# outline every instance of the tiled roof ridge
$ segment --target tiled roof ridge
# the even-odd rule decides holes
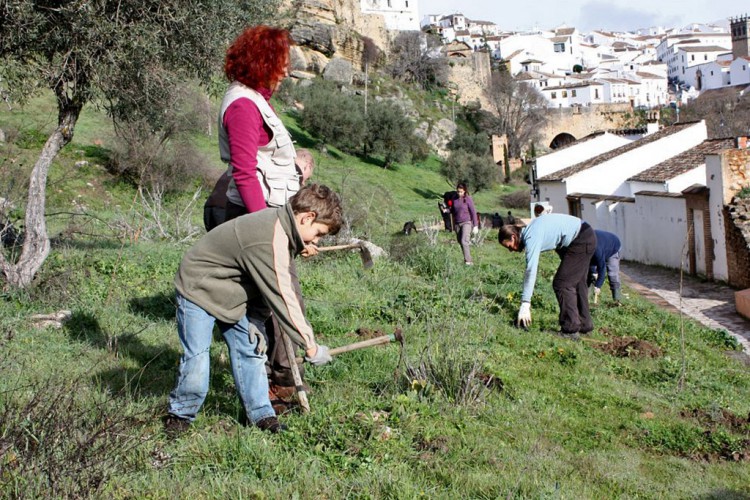
[[[547,175],[539,179],[541,181],[558,181],[607,161],[615,157],[666,137],[683,130],[688,127],[700,122],[701,121],[692,121],[690,122],[682,122],[662,129],[654,133],[610,151],[606,152],[584,161],[565,168]]]

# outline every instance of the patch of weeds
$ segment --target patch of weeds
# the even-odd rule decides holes
[[[18,135],[15,141],[15,145],[23,149],[39,149],[44,146],[49,136],[37,129],[30,129],[32,128],[19,131]]]
[[[90,393],[81,381],[62,378],[49,378],[29,386],[16,386],[3,393],[4,402],[0,407],[0,448],[3,452],[0,461],[0,489],[7,498],[29,497],[78,498],[97,496],[106,486],[110,478],[122,476],[135,467],[133,455],[149,441],[145,424],[155,418],[156,410],[134,411],[128,400],[110,396],[98,397],[86,397]]]
[[[750,460],[750,439],[732,433],[722,427],[707,429],[689,422],[652,422],[644,425],[640,432],[639,441],[649,448],[662,453],[698,460],[715,461],[719,460],[728,461],[745,461]]]
[[[547,361],[556,362],[564,366],[575,366],[578,362],[578,355],[573,351],[560,347],[543,350],[535,351],[533,354],[536,358]]]
[[[484,371],[479,360],[462,359],[456,352],[443,346],[443,349],[437,348],[435,355],[426,350],[418,364],[406,367],[405,374],[403,379],[406,390],[415,392],[422,397],[431,397],[437,393],[441,395],[453,404],[464,406],[471,406],[484,403],[490,390],[503,390],[503,383],[501,379]]]
[[[733,351],[742,350],[740,343],[724,329],[718,329],[700,328],[700,337],[708,344],[711,346]]]

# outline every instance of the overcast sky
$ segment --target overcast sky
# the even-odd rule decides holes
[[[706,23],[726,20],[727,18],[750,13],[750,2],[737,0],[629,0],[625,1],[593,0],[419,0],[420,19],[427,14],[449,14],[460,13],[473,20],[481,20],[493,22],[505,30],[524,30],[534,27],[549,29],[565,24],[585,33],[597,29],[629,31],[654,26],[681,27],[690,23]]]

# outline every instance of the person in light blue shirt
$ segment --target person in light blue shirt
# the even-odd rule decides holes
[[[559,323],[563,334],[570,335],[590,333],[593,329],[593,322],[589,311],[587,278],[590,262],[596,247],[596,235],[590,225],[573,216],[553,213],[534,219],[528,226],[504,225],[499,231],[498,242],[508,250],[517,252],[526,251],[526,267],[518,319],[518,325],[525,327],[531,325],[531,314],[530,303],[536,280],[539,257],[542,252],[555,250],[562,259],[553,281],[553,286],[560,308]]]

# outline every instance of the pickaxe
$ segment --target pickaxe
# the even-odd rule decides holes
[[[333,246],[319,247],[317,251],[322,252],[341,250],[350,249],[355,249],[359,250],[359,251],[363,266],[365,269],[369,269],[373,267],[373,259],[371,254],[363,242],[359,242],[350,244]]]
[[[329,355],[334,356],[343,353],[374,346],[388,344],[397,341],[403,347],[405,338],[401,329],[397,328],[393,334],[379,336],[366,340],[335,348],[329,349]],[[294,360],[299,364],[303,363],[304,359],[302,357],[298,357]]]
[[[294,348],[291,341],[285,333],[282,337],[284,340],[297,394],[303,414],[310,411],[310,407],[299,370],[297,364],[304,363],[304,358],[300,357],[294,357]],[[331,356],[368,347],[387,344],[391,342],[398,341],[403,350],[404,343],[404,336],[401,329],[397,328],[393,334],[381,336],[340,347],[328,350]]]

